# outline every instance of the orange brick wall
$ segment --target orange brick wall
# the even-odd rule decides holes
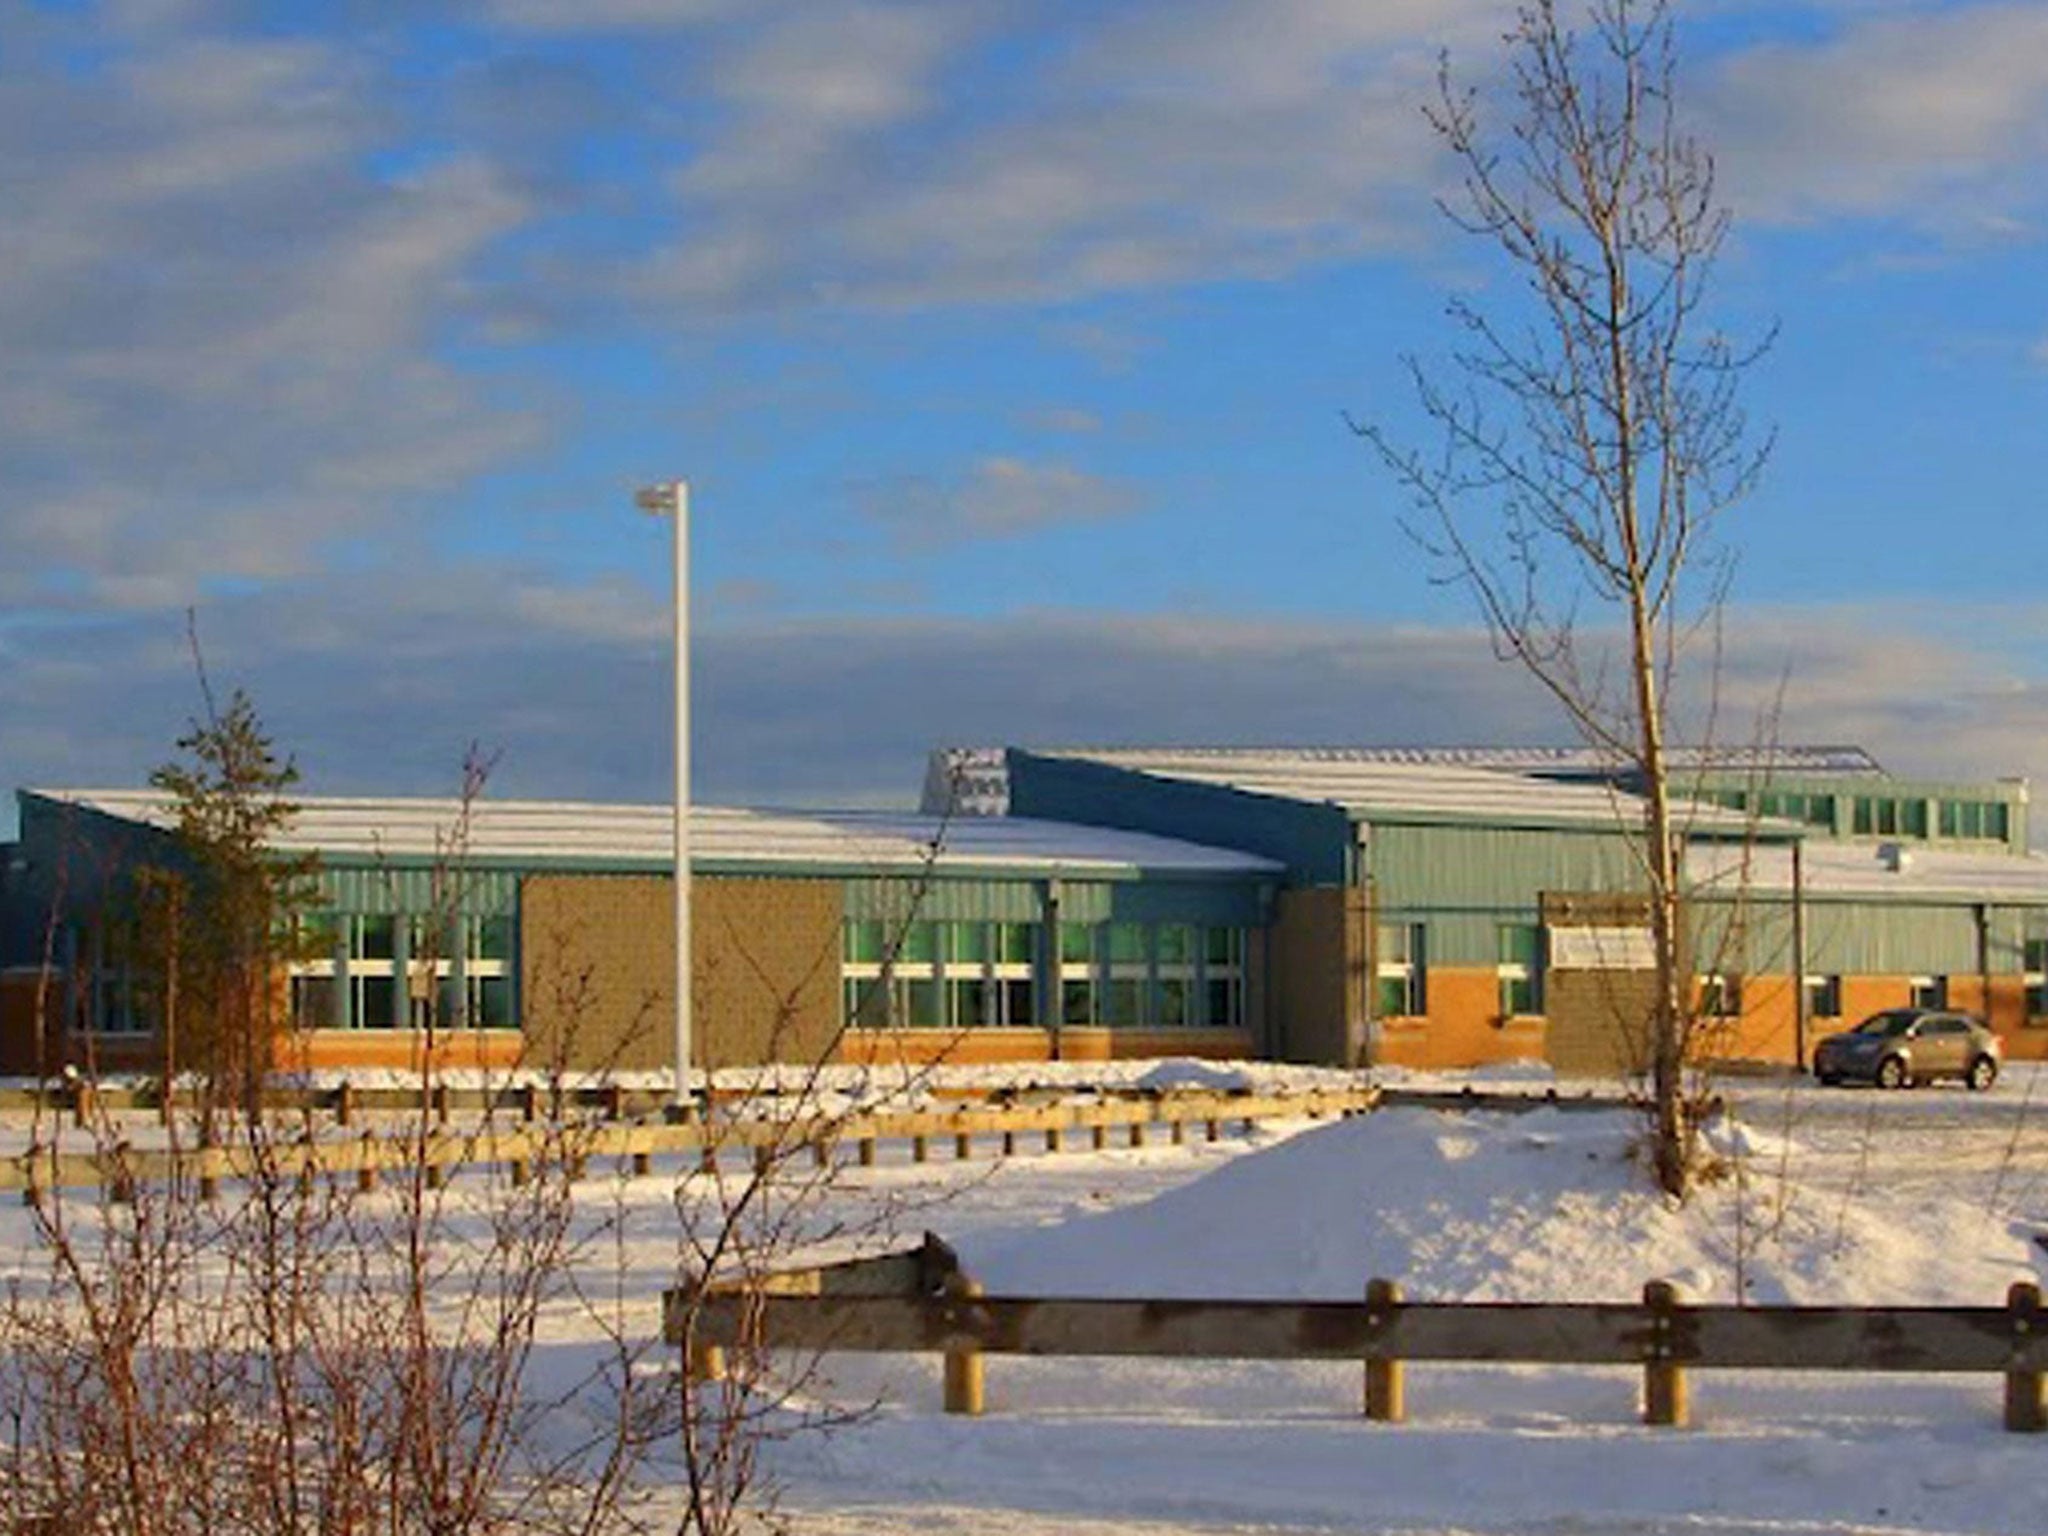
[[[1425,1000],[1430,1013],[1423,1019],[1392,1018],[1379,1021],[1375,1063],[1422,1069],[1444,1069],[1515,1060],[1542,1060],[1545,1031],[1541,1019],[1500,1020],[1498,972],[1493,968],[1432,967],[1427,971]]]

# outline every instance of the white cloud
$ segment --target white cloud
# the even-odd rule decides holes
[[[2030,227],[2014,218],[2014,208],[2039,208],[2043,189],[2039,166],[2048,147],[2048,10],[2033,2],[1953,6],[1902,15],[1845,13],[1838,28],[1817,42],[1760,44],[1714,67],[1699,98],[1740,213],[1775,219],[1807,219],[1833,214],[1906,214],[1916,221],[1966,234]]]
[[[1126,484],[1061,463],[1035,463],[1008,456],[989,456],[978,461],[953,482],[918,476],[897,477],[859,487],[858,499],[864,514],[907,548],[928,548],[961,541],[1017,537],[1055,526],[1103,521],[1129,514],[1140,505],[1135,492]]]
[[[106,62],[90,69],[48,67],[35,48],[0,56],[0,139],[9,145],[9,200],[0,245],[0,534],[10,547],[0,597],[17,604],[81,586],[112,605],[181,604],[214,581],[308,570],[334,542],[402,528],[417,537],[424,500],[537,441],[537,422],[492,404],[436,355],[473,298],[469,276],[481,256],[529,217],[525,202],[481,159],[452,157],[379,178],[363,170],[387,130],[377,77],[345,45],[172,33],[122,38],[101,27]],[[42,41],[59,52],[75,39],[60,30]]]
[[[915,800],[924,752],[941,743],[1526,744],[1568,740],[1555,708],[1469,628],[1030,611],[994,619],[761,619],[701,627],[694,651],[699,784],[709,801],[819,804]],[[282,743],[300,754],[312,792],[444,792],[470,740],[504,751],[497,794],[656,799],[666,793],[671,701],[666,607],[659,592],[622,583],[588,588],[511,570],[421,565],[368,571],[354,584],[296,580],[208,605],[200,621],[217,683],[249,686]],[[1888,609],[1743,610],[1730,618],[1720,736],[1742,741],[1790,668],[1780,740],[1863,744],[1897,774],[1976,780],[2017,772],[2048,783],[2048,620],[2041,612],[1980,614],[1988,629],[2037,637],[2010,656],[1928,630],[1914,614]],[[0,717],[9,720],[9,776],[20,782],[135,782],[161,758],[196,702],[179,619],[97,618],[0,626]]]

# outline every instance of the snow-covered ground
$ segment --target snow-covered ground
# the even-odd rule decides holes
[[[881,1212],[906,1243],[926,1226],[946,1237],[992,1293],[1355,1298],[1372,1275],[1399,1279],[1417,1299],[1631,1300],[1656,1275],[1701,1300],[1999,1304],[2009,1283],[2048,1272],[2048,1070],[2020,1066],[1988,1096],[1945,1087],[1893,1094],[1761,1082],[1734,1085],[1731,1118],[1713,1133],[1724,1175],[1676,1209],[1654,1195],[1630,1155],[1636,1122],[1614,1109],[1389,1110],[1349,1120],[1271,1125],[1212,1144],[914,1165],[895,1147],[877,1168],[843,1168],[831,1198],[846,1208]],[[1136,1536],[1142,1532],[1666,1533],[1695,1536],[1834,1531],[2035,1532],[2048,1528],[2048,1438],[2003,1433],[1998,1378],[1697,1372],[1692,1429],[1655,1431],[1637,1423],[1637,1373],[1610,1369],[1410,1367],[1407,1424],[1364,1423],[1358,1366],[991,1358],[986,1418],[943,1416],[935,1359],[838,1355],[827,1362],[833,1400],[877,1405],[853,1426],[768,1447],[768,1466],[797,1527],[836,1535],[905,1531]],[[658,1331],[658,1295],[675,1274],[675,1195],[702,1196],[704,1182],[665,1162],[651,1180],[614,1179],[594,1169],[581,1198],[625,1233],[603,1253],[627,1328]],[[597,1339],[573,1307],[551,1322],[547,1368],[568,1378]],[[25,1215],[0,1209],[0,1244],[19,1252]]]

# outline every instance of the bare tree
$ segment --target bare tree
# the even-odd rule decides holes
[[[1446,60],[1429,120],[1463,174],[1459,191],[1440,205],[1455,226],[1491,246],[1508,278],[1496,294],[1448,302],[1461,341],[1441,368],[1408,361],[1420,406],[1441,442],[1427,452],[1396,442],[1381,425],[1353,423],[1415,500],[1409,531],[1478,602],[1501,657],[1518,661],[1560,703],[1583,738],[1625,773],[1642,798],[1635,837],[1655,954],[1655,996],[1648,1028],[1655,1178],[1667,1192],[1684,1193],[1694,1135],[1682,1101],[1682,1042],[1694,1002],[1685,961],[1680,808],[1676,806],[1668,735],[1674,685],[1690,640],[1710,638],[1730,564],[1710,540],[1717,517],[1751,487],[1768,447],[1753,444],[1736,389],[1762,346],[1740,347],[1705,319],[1712,272],[1729,226],[1709,152],[1686,131],[1675,97],[1677,51],[1667,0],[1527,0],[1507,35],[1502,123],[1493,123],[1481,93],[1457,83]],[[1614,621],[1596,627],[1583,612],[1588,600]]]

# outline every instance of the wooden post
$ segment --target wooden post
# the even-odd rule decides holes
[[[1108,1137],[1107,1125],[1101,1123],[1097,1123],[1091,1126],[1091,1139],[1093,1150],[1102,1151],[1107,1147]]]
[[[615,1122],[624,1118],[625,1102],[625,1090],[619,1082],[608,1082],[604,1087],[603,1106],[606,1119]]]
[[[727,1364],[724,1348],[716,1343],[695,1342],[687,1349],[685,1363],[686,1379],[693,1384],[719,1380],[727,1375]]]
[[[74,1125],[82,1129],[89,1124],[93,1114],[95,1097],[94,1087],[89,1080],[80,1079],[74,1086],[71,1094]]]
[[[1045,1150],[1049,1153],[1060,1153],[1063,1149],[1063,1134],[1060,1127],[1047,1127],[1044,1136]]]
[[[948,1350],[944,1356],[944,1411],[949,1414],[980,1416],[985,1405],[985,1359],[977,1349]],[[984,1294],[982,1284],[957,1273],[948,1279],[947,1294],[955,1301],[971,1302]]]
[[[773,1159],[773,1147],[767,1144],[755,1146],[753,1157],[753,1167],[756,1177],[766,1177],[771,1170]]]
[[[1177,1115],[1169,1121],[1170,1141],[1175,1146],[1185,1145],[1185,1124]]]
[[[367,1193],[377,1189],[378,1173],[374,1137],[366,1128],[361,1136],[361,1157],[356,1174],[356,1185],[358,1192]]]
[[[1674,1316],[1679,1304],[1677,1289],[1667,1280],[1652,1280],[1643,1287],[1643,1304],[1649,1315],[1645,1355],[1643,1422],[1653,1426],[1684,1427],[1689,1421],[1689,1403],[1685,1368],[1676,1360]]]
[[[1009,1158],[1014,1156],[1016,1152],[1016,1132],[1006,1129],[1002,1135],[1001,1151],[1004,1158]]]
[[[581,1181],[585,1176],[587,1157],[586,1153],[580,1149],[569,1154],[566,1163],[567,1178],[572,1182]]]
[[[438,1162],[430,1160],[424,1166],[425,1187],[430,1190],[440,1190],[445,1186],[446,1180],[445,1166]]]
[[[530,1161],[521,1155],[510,1160],[509,1173],[511,1184],[515,1187],[523,1187],[530,1183],[532,1175]]]
[[[1143,1148],[1146,1144],[1146,1124],[1141,1121],[1133,1121],[1128,1128],[1128,1145],[1132,1148]]]
[[[1214,1116],[1210,1116],[1205,1121],[1205,1141],[1212,1143],[1217,1142],[1220,1138],[1220,1120]]]
[[[912,1160],[916,1163],[925,1163],[928,1158],[928,1138],[924,1135],[914,1135],[911,1139]]]
[[[354,1117],[354,1090],[351,1082],[344,1080],[336,1091],[336,1114],[337,1124],[343,1128],[351,1127]]]
[[[703,1174],[716,1174],[718,1170],[717,1148],[712,1141],[706,1140],[700,1145],[699,1168]]]
[[[446,1084],[436,1083],[432,1090],[432,1100],[434,1116],[437,1123],[444,1126],[449,1123],[451,1106],[449,1089]]]
[[[539,1086],[531,1082],[526,1082],[519,1086],[519,1102],[521,1118],[524,1123],[531,1124],[537,1122],[539,1111]]]
[[[631,1166],[632,1176],[639,1178],[647,1177],[651,1172],[651,1155],[645,1148],[633,1150],[631,1157]]]
[[[831,1166],[833,1159],[833,1149],[829,1140],[821,1136],[812,1142],[813,1162],[816,1168],[823,1169]]]
[[[1375,1278],[1368,1281],[1365,1293],[1368,1335],[1373,1342],[1374,1352],[1367,1355],[1364,1377],[1364,1411],[1366,1419],[1377,1422],[1399,1423],[1406,1421],[1404,1363],[1383,1351],[1386,1346],[1382,1342],[1390,1336],[1395,1310],[1402,1300],[1402,1289],[1396,1281]]]
[[[2005,1379],[2004,1429],[2020,1433],[2040,1433],[2048,1430],[2048,1395],[2044,1395],[2044,1373],[2039,1369],[2015,1369],[2008,1370]],[[2008,1290],[2007,1305],[2015,1349],[2039,1339],[2042,1333],[2042,1295],[2040,1287],[2032,1282],[2015,1282]]]
[[[972,1139],[970,1134],[965,1132],[957,1132],[954,1139],[955,1160],[969,1160],[972,1155]]]
[[[860,1167],[873,1167],[876,1163],[876,1139],[872,1136],[863,1136],[857,1140],[857,1159]]]

